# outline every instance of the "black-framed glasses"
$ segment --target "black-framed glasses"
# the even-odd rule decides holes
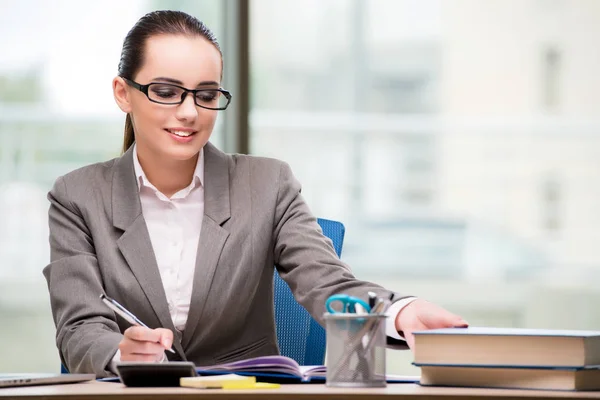
[[[188,93],[192,93],[196,105],[203,108],[213,110],[225,110],[231,101],[232,95],[228,91],[221,88],[207,88],[191,90],[178,85],[159,82],[155,82],[144,85],[138,83],[130,79],[123,77],[124,80],[131,86],[145,94],[150,101],[160,104],[169,105],[178,105],[183,103]]]

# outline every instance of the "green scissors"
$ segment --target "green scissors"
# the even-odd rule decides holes
[[[326,302],[326,307],[328,312],[332,314],[343,313],[356,313],[356,304],[360,305],[368,314],[371,310],[368,304],[364,301],[362,299],[344,294],[337,294],[329,297]],[[338,311],[333,308],[332,303],[340,302],[342,305],[342,311]]]

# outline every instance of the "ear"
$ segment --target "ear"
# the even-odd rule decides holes
[[[122,111],[129,114],[132,110],[130,99],[130,91],[129,85],[125,82],[123,78],[117,76],[113,80],[112,84],[113,88],[113,94],[116,102],[119,107]]]

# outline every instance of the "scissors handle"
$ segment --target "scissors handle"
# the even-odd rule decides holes
[[[328,312],[332,314],[340,313],[340,311],[335,310],[332,306],[333,303],[338,302],[342,303],[342,309],[341,313],[356,313],[356,304],[360,305],[368,314],[370,312],[371,308],[366,302],[359,298],[343,294],[337,294],[329,297],[326,302],[326,307]]]

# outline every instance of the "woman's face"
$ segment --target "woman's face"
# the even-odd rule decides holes
[[[209,139],[215,123],[218,111],[201,108],[194,103],[194,96],[189,92],[182,104],[176,105],[165,105],[152,102],[139,90],[125,84],[128,101],[124,111],[131,114],[135,132],[135,137],[139,152],[154,158],[174,160],[188,160],[196,155]],[[189,89],[214,88],[220,87],[221,69],[221,59],[219,51],[207,40],[198,36],[168,35],[149,37],[145,45],[144,58],[141,68],[133,80],[143,86],[153,82],[172,83]]]

